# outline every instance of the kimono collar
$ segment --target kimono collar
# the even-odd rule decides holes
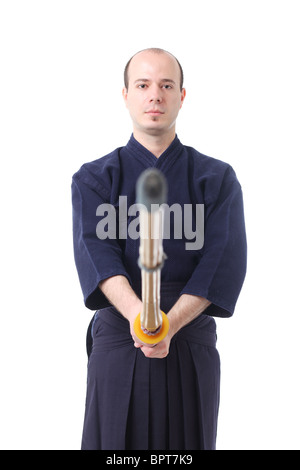
[[[174,139],[168,148],[158,158],[153,154],[146,148],[136,140],[132,134],[130,139],[128,143],[124,149],[132,156],[137,158],[144,163],[145,167],[150,167],[148,166],[159,168],[166,170],[178,157],[182,152],[184,148],[180,141],[176,135]]]

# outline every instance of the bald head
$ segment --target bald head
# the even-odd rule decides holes
[[[176,62],[179,69],[180,79],[179,83],[180,89],[180,91],[182,91],[183,85],[183,70],[180,63],[179,62],[172,54],[162,49],[158,48],[149,48],[138,52],[133,56],[131,58],[126,65],[124,72],[124,84],[126,89],[128,90],[129,85],[130,65],[133,59],[137,57],[138,55],[143,54],[159,54],[157,55],[164,54],[168,55]]]

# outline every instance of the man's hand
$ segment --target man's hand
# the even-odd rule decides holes
[[[162,358],[168,355],[170,343],[172,336],[170,331],[164,340],[159,343],[155,346],[143,343],[136,336],[134,332],[133,325],[137,315],[142,311],[142,302],[136,295],[130,286],[128,280],[122,275],[109,278],[101,282],[99,286],[102,291],[110,301],[125,318],[129,321],[130,327],[130,332],[132,336],[135,348],[140,348],[146,357],[153,358]]]
[[[139,345],[135,347],[140,347],[144,355],[148,358],[155,358],[159,359],[164,358],[169,354],[169,350],[171,339],[171,338],[168,334],[164,339],[155,345],[154,346],[150,345]]]
[[[168,316],[170,328],[166,337],[154,346],[143,343],[134,335],[133,322],[131,326],[131,332],[134,342],[135,347],[139,347],[147,358],[165,358],[169,353],[170,343],[173,336],[183,327],[200,315],[210,305],[209,301],[202,297],[184,294],[178,299],[178,300],[169,312]]]
[[[135,334],[133,329],[133,325],[135,318],[130,322],[130,329],[134,344],[135,348],[140,348],[144,355],[149,358],[164,358],[168,355],[169,351],[170,343],[173,335],[170,330],[164,339],[155,345],[151,345],[146,343],[141,342],[141,340],[137,338]]]

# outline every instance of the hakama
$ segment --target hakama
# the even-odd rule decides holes
[[[93,347],[88,366],[88,381],[85,419],[82,442],[82,450],[122,450],[126,449],[141,450],[173,450],[214,449],[216,440],[220,379],[219,355],[215,346],[216,336],[212,319],[205,316],[201,316],[184,328],[172,339],[169,354],[165,359],[150,359],[145,357],[140,349],[134,348],[127,321],[112,307],[98,311],[93,327]],[[201,327],[206,323],[212,323],[208,330]]]
[[[81,449],[119,450],[124,449],[178,450],[215,449],[220,382],[220,366],[216,343],[216,325],[213,316],[228,317],[232,315],[243,283],[246,270],[246,241],[241,187],[232,168],[228,164],[203,155],[191,148],[182,145],[177,136],[167,150],[158,159],[132,137],[127,145],[98,160],[84,165],[73,177],[73,224],[75,260],[86,306],[92,310],[97,310],[92,326],[92,347],[88,365],[87,400]],[[100,220],[96,210],[100,204],[111,204],[120,215],[119,195],[126,196],[128,207],[135,203],[135,184],[140,173],[148,167],[157,168],[163,172],[168,182],[168,205],[205,204],[204,246],[196,250],[186,250],[185,231],[180,239],[173,236],[163,242],[165,252],[168,258],[161,273],[161,308],[166,314],[182,294],[190,294],[204,297],[211,301],[210,307],[190,324],[180,330],[172,339],[169,354],[165,359],[149,359],[138,349],[134,348],[127,320],[111,306],[98,287],[100,281],[115,275],[125,275],[136,293],[140,295],[140,271],[137,264],[139,240],[126,237],[98,239],[95,228]],[[132,216],[128,215],[127,226],[132,220]]]

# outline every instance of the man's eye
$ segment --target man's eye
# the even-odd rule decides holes
[[[140,84],[138,87],[138,88],[143,89],[145,89],[147,85],[145,84]]]
[[[167,89],[171,89],[173,87],[170,85],[164,85],[163,87]]]

